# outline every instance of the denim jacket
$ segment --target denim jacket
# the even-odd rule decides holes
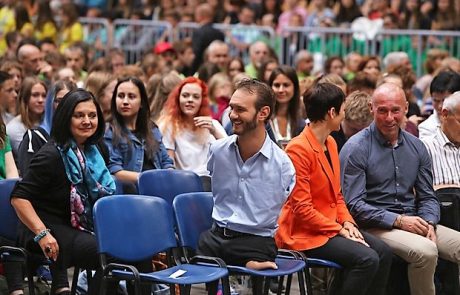
[[[121,170],[125,170],[137,172],[141,172],[142,170],[144,159],[144,150],[145,140],[139,140],[132,132],[128,131],[129,133],[128,137],[131,142],[131,148],[126,140],[122,139],[119,144],[115,146],[112,141],[113,139],[113,131],[111,125],[106,131],[104,137],[105,142],[110,154],[110,161],[108,167],[109,171],[113,174]],[[163,169],[174,168],[173,160],[170,158],[162,141],[162,136],[157,126],[152,129],[154,139],[159,143],[159,147],[152,159],[152,163],[156,169]]]

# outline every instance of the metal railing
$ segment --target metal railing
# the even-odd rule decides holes
[[[89,45],[91,50],[95,57],[99,57],[104,56],[112,44],[112,37],[113,33],[112,31],[112,27],[108,20],[104,18],[96,18],[80,17],[79,20],[83,27],[84,33],[84,37],[83,41]]]
[[[250,44],[256,42],[254,41],[262,40],[268,43],[275,38],[275,32],[272,27],[251,25],[243,25],[235,24],[237,25],[223,24],[213,24],[213,27],[223,32],[230,47],[230,56],[240,56],[247,64],[249,61],[249,57],[248,48]],[[179,35],[184,37],[192,37],[194,31],[200,27],[198,23],[182,22],[178,26]]]
[[[281,50],[279,56],[280,61],[285,64],[293,65],[295,55],[300,49],[305,49],[313,53],[323,54],[324,58],[335,55],[344,56],[351,52],[357,52],[363,55],[377,55],[383,58],[389,53],[395,51],[403,51],[408,54],[417,76],[421,76],[424,72],[423,65],[428,50],[432,48],[442,48],[448,51],[451,56],[458,57],[460,52],[460,32],[452,31],[403,30],[380,30],[373,36],[368,36],[364,27],[362,31],[349,29],[337,28],[303,27],[288,27],[282,30],[281,35],[283,38]]]
[[[278,52],[280,62],[284,64],[293,65],[295,54],[300,50],[305,49],[317,55],[322,55],[323,59],[335,55],[344,56],[351,52],[357,52],[364,55],[370,54],[385,57],[390,51],[403,51],[408,53],[417,76],[421,76],[424,72],[423,65],[427,51],[432,48],[442,48],[448,51],[451,56],[458,57],[460,53],[460,32],[454,31],[400,30],[380,30],[373,36],[369,36],[365,28],[358,30],[343,28],[302,27],[285,27],[278,36],[271,27],[221,24],[213,24],[215,28],[223,32],[230,47],[232,56],[240,56],[248,64],[248,46],[255,41],[262,40]],[[104,18],[87,18],[83,17],[79,19],[85,30],[84,41],[88,43],[96,56],[103,56],[110,47],[118,47],[126,52],[128,64],[140,61],[143,54],[151,50],[157,42],[162,41],[172,42],[192,37],[194,31],[200,27],[198,23],[182,22],[173,28],[169,22],[144,20],[117,19],[112,24]]]
[[[170,35],[172,26],[168,22],[144,20],[136,20],[116,19],[113,23],[113,46],[120,48],[126,53],[127,61],[129,63],[135,63],[141,60],[143,54],[152,50],[156,43],[162,40],[170,40],[172,39]]]

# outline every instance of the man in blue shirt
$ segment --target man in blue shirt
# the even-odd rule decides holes
[[[351,213],[358,224],[369,232],[379,237],[389,245],[395,253],[408,263],[408,275],[411,294],[435,295],[434,276],[438,256],[460,264],[460,233],[436,223],[440,220],[440,207],[434,192],[430,157],[423,143],[417,138],[399,128],[404,121],[408,106],[403,90],[394,84],[386,83],[377,88],[373,94],[370,106],[375,122],[349,139],[340,152],[342,190]]]
[[[270,87],[256,80],[248,79],[241,82],[237,85],[229,104],[231,109],[230,116],[234,135],[216,142],[211,145],[208,166],[212,179],[212,188],[214,200],[213,217],[214,223],[212,229],[202,234],[199,243],[198,254],[220,257],[228,264],[245,266],[254,269],[277,268],[275,261],[277,249],[273,236],[278,226],[277,221],[281,208],[295,184],[295,171],[292,163],[288,157],[269,137],[265,129],[265,124],[269,119],[275,103],[275,96]]]

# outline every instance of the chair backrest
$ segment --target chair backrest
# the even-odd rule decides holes
[[[212,193],[206,192],[199,192],[195,193],[187,193],[178,195],[173,202],[174,216],[175,214],[180,246],[195,249],[197,249],[199,237],[202,232],[208,230],[212,225],[212,220],[213,200]]]
[[[19,220],[14,209],[11,205],[10,200],[10,196],[12,191],[18,180],[19,179],[6,179],[4,180],[0,180],[0,236],[12,241],[16,240],[17,227],[19,222]]]
[[[141,195],[146,195],[159,197],[165,199],[171,206],[174,197],[182,193],[195,192],[199,192],[203,191],[201,180],[198,175],[191,171],[166,169],[156,169],[142,172],[139,177],[138,183],[139,193]]]
[[[173,225],[173,215],[171,206],[166,203],[163,199],[151,196],[133,195],[116,195],[99,199],[95,204],[93,210],[93,215],[95,227],[95,233],[97,241],[99,253],[107,254],[115,258],[128,262],[135,262],[147,259],[155,254],[177,246]]]

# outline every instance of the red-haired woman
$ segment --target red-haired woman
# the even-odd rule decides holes
[[[159,125],[163,135],[163,142],[170,156],[174,161],[177,169],[188,170],[192,171],[200,175],[207,175],[208,173],[206,166],[208,152],[210,143],[221,138],[226,137],[226,133],[224,129],[218,121],[212,119],[210,110],[206,84],[202,81],[193,77],[188,77],[181,82],[170,94],[166,103],[164,111],[159,121]]]

